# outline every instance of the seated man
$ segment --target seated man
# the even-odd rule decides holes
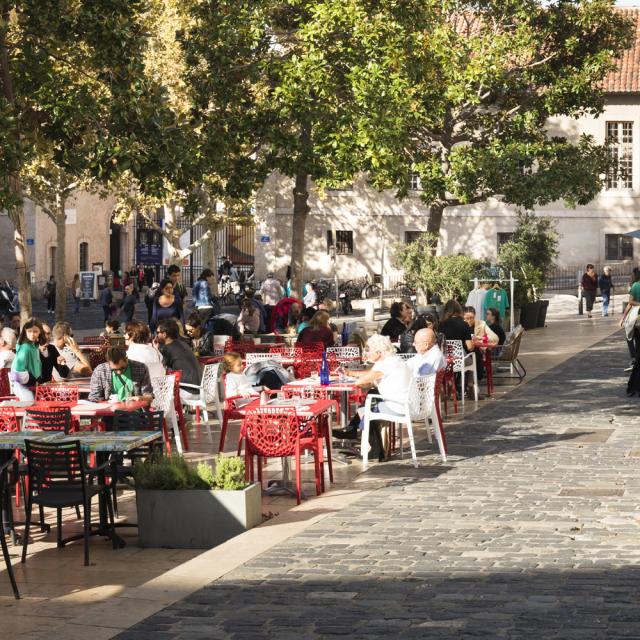
[[[57,322],[52,329],[52,343],[57,349],[64,360],[64,364],[69,367],[70,372],[69,377],[78,377],[89,376],[92,372],[92,368],[86,356],[82,353],[73,337],[73,332],[71,326],[66,322]]]
[[[163,358],[163,364],[167,369],[182,371],[180,396],[184,399],[191,399],[200,393],[195,387],[200,387],[202,373],[200,364],[194,354],[188,342],[180,337],[179,327],[176,319],[170,318],[159,322],[156,339]],[[192,386],[182,386],[183,384]]]
[[[437,343],[437,338],[433,329],[428,328],[424,328],[417,331],[414,338],[414,344],[417,354],[406,362],[415,377],[428,375],[436,373],[445,366],[445,361],[444,356]]]
[[[214,356],[214,333],[211,331],[206,331],[202,324],[200,312],[194,311],[188,317],[185,324],[185,331],[188,337],[194,353],[198,356]]]
[[[119,400],[123,401],[129,399],[139,399],[152,400],[153,392],[147,367],[142,363],[128,359],[126,349],[122,347],[112,347],[107,350],[106,357],[107,361],[97,366],[91,377],[90,386],[89,400],[95,402],[108,400],[113,395],[117,396]]]
[[[40,383],[50,382],[55,379],[56,381],[68,379],[70,373],[70,369],[65,363],[65,358],[59,352],[57,347],[51,343],[51,339],[52,331],[48,324],[42,323],[42,333],[40,334],[39,347],[41,366],[41,375],[39,379]]]

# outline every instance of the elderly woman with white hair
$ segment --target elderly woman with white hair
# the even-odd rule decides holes
[[[15,349],[17,337],[14,331],[9,327],[4,327],[0,332],[0,368],[6,368],[10,367],[15,357]]]
[[[378,394],[382,396],[383,400],[377,403],[378,410],[386,412],[402,412],[412,378],[412,372],[405,362],[398,355],[388,336],[374,334],[367,340],[364,357],[374,365],[369,371],[350,373],[358,378],[356,385],[363,388],[377,387]],[[341,439],[357,439],[359,435],[360,420],[358,416],[354,416],[347,430],[334,430],[334,436]],[[371,429],[373,439],[371,456],[378,455],[380,460],[385,459],[379,429]],[[376,444],[380,450],[376,452]]]

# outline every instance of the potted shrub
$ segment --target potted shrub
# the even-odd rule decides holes
[[[517,227],[511,240],[501,245],[498,258],[501,266],[507,271],[511,271],[518,280],[515,289],[515,305],[521,309],[520,322],[526,330],[544,326],[548,302],[541,300],[547,278],[557,256],[558,236],[551,218],[524,211],[518,213]]]
[[[250,484],[245,481],[244,459],[237,457],[218,456],[214,471],[211,466],[203,462],[194,467],[189,466],[182,456],[151,456],[145,461],[137,464],[134,471],[140,547],[190,548],[211,548],[261,523],[262,519],[261,486],[257,483]]]

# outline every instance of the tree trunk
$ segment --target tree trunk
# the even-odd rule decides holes
[[[22,185],[18,173],[9,179],[9,189],[16,199],[16,205],[9,210],[9,214],[14,226],[14,233],[16,268],[16,284],[19,296],[21,324],[32,315],[32,305],[30,283],[25,246],[25,232]],[[9,47],[7,43],[7,33],[10,25],[12,5],[5,0],[0,5],[2,24],[0,31],[0,75],[2,87],[2,94],[7,103],[15,107],[15,97],[11,72],[9,54]],[[18,133],[17,145],[21,146],[20,134]]]
[[[431,244],[431,251],[434,256],[436,254],[438,242],[439,242],[441,226],[445,206],[443,202],[438,202],[431,205],[429,218],[428,222],[427,231],[433,237],[433,241]]]
[[[169,264],[181,266],[182,261],[180,241],[180,237],[184,230],[178,229],[175,203],[172,203],[164,206],[164,227],[168,237],[166,238],[169,252]]]
[[[25,226],[23,204],[21,202],[8,212],[14,226],[15,257],[16,265],[16,285],[18,289],[18,294],[20,306],[20,319],[22,324],[32,316],[31,284],[29,276],[25,245],[25,234],[24,230]]]
[[[211,291],[214,296],[218,296],[218,287],[216,261],[217,261],[217,233],[216,233],[218,226],[210,217],[206,217],[206,227],[210,234],[206,244],[206,249],[204,253],[205,259],[205,266],[209,267],[216,275],[211,286]]]
[[[56,197],[56,215],[55,219],[56,229],[56,239],[57,245],[55,270],[56,290],[56,302],[55,313],[56,321],[64,321],[66,317],[67,287],[66,286],[66,228],[65,199],[58,194]]]
[[[301,297],[303,282],[304,266],[305,229],[309,211],[308,200],[309,196],[308,183],[309,177],[306,171],[300,170],[296,176],[295,185],[293,190],[294,200],[292,228],[291,259],[291,295],[294,297]]]

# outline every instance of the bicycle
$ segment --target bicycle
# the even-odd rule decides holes
[[[340,291],[348,294],[351,299],[358,298],[364,299],[378,297],[380,294],[380,285],[370,282],[368,275],[362,278],[350,280],[344,283],[340,287]]]

